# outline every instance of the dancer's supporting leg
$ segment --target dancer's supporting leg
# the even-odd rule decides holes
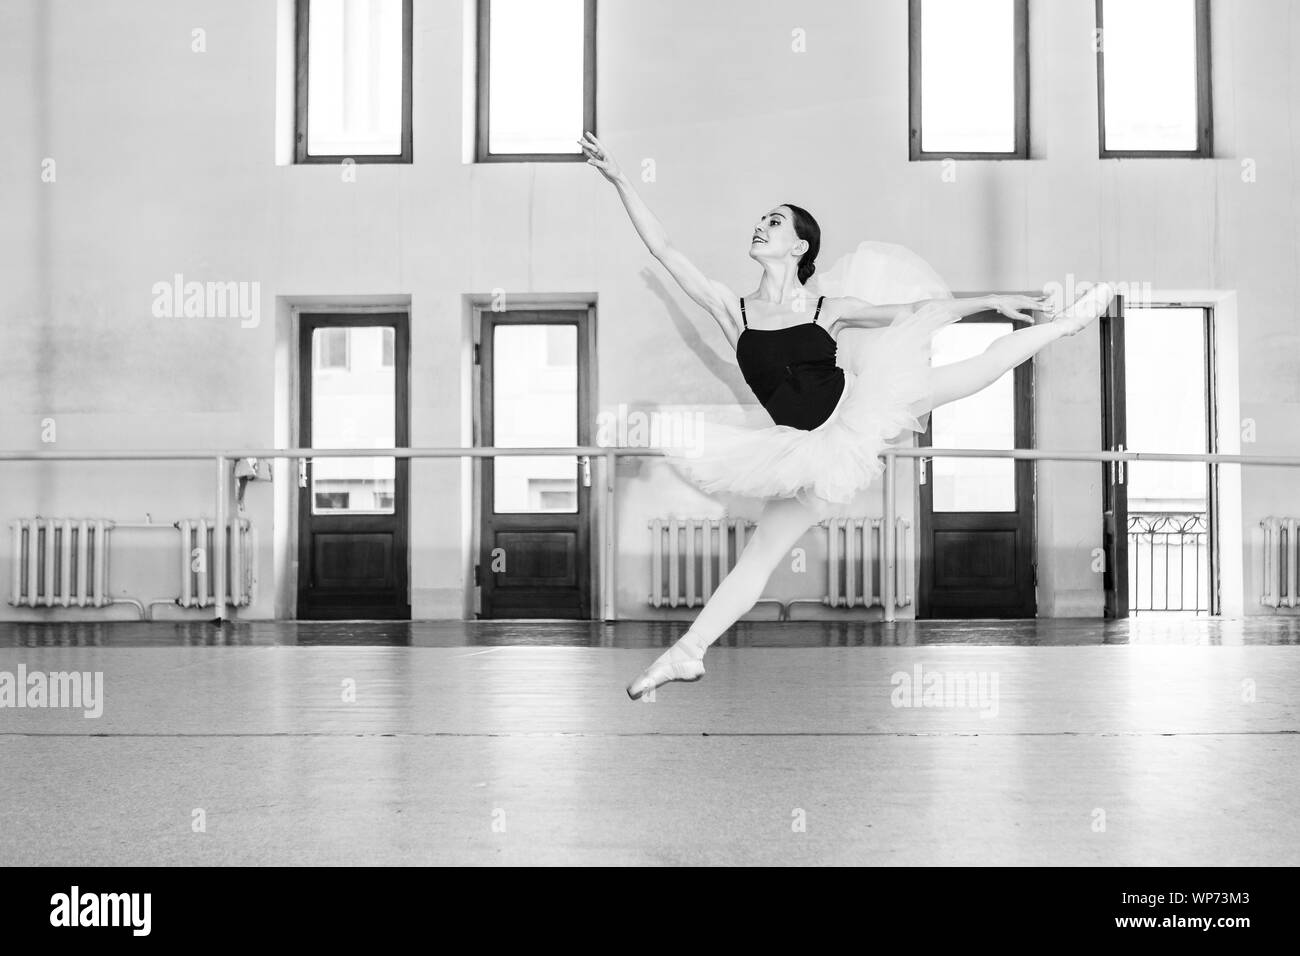
[[[828,513],[826,509],[807,505],[793,498],[773,498],[765,503],[754,533],[745,546],[735,566],[719,585],[683,637],[627,686],[628,695],[635,699],[661,684],[674,680],[693,681],[704,675],[702,658],[706,649],[757,602],[776,567],[789,553],[801,536]]]
[[[1114,295],[1114,290],[1106,284],[1098,284],[1087,291],[1052,321],[1016,330],[993,341],[984,352],[971,358],[931,369],[932,390],[928,400],[929,407],[934,408],[979,392],[1059,338],[1075,334],[1105,311]]]

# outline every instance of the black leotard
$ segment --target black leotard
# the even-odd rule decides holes
[[[737,343],[737,360],[746,382],[777,424],[812,430],[827,420],[838,404],[845,386],[844,370],[835,364],[837,343],[825,328],[816,323],[824,297],[818,299],[817,309],[811,322],[774,330],[752,329],[748,327],[743,297],[740,302],[745,328]]]

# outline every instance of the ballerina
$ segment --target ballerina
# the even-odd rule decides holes
[[[719,324],[751,389],[775,422],[771,427],[753,429],[706,422],[693,448],[669,451],[669,461],[704,490],[766,499],[755,530],[730,573],[722,580],[684,635],[626,687],[633,700],[669,681],[697,681],[704,675],[703,657],[709,646],[757,602],[772,573],[805,532],[872,482],[884,470],[878,452],[901,434],[926,431],[930,410],[980,391],[1057,339],[1076,334],[1107,310],[1115,291],[1099,282],[1047,322],[1035,323],[1031,312],[1045,312],[1046,297],[995,295],[954,299],[938,279],[923,279],[913,287],[934,290],[935,297],[883,305],[850,295],[819,295],[809,320],[810,286],[820,245],[819,225],[807,211],[790,203],[776,206],[758,220],[751,235],[749,254],[763,269],[757,290],[742,299],[720,281],[709,279],[675,246],[605,146],[588,131],[578,142],[590,163],[615,187],[640,238],[688,296]],[[931,338],[938,329],[965,316],[990,310],[1030,325],[995,339],[982,354],[943,366],[930,367]],[[884,328],[871,349],[838,350],[837,332],[852,328]],[[872,272],[846,257],[837,272]],[[881,255],[870,264],[879,272]]]

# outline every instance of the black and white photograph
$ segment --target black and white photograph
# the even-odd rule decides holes
[[[1157,938],[1165,927],[1241,942],[1263,900],[1241,872],[1300,865],[1300,598],[1300,71],[1300,3],[1276,0],[0,0],[0,540],[0,863],[51,883],[18,920],[88,940],[148,936],[180,912],[155,892],[277,868],[334,868],[849,867],[996,870],[1031,890],[1050,866],[1110,880],[1055,929]]]

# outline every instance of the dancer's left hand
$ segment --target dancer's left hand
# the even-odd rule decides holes
[[[990,307],[1009,318],[1022,320],[1032,324],[1035,320],[1033,316],[1026,313],[1041,312],[1048,308],[1046,296],[1036,297],[1021,295],[999,295],[990,296]]]

